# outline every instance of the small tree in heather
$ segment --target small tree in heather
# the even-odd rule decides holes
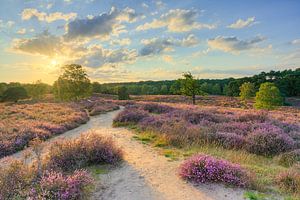
[[[193,76],[190,72],[188,72],[183,74],[183,78],[181,79],[179,79],[181,87],[181,93],[187,96],[191,96],[192,98],[193,104],[195,104],[196,96],[197,94],[201,94],[204,93],[200,90],[200,86],[197,80]]]
[[[259,90],[256,94],[254,107],[258,109],[274,109],[275,107],[283,105],[283,97],[282,99],[279,89],[274,85],[276,84],[267,82],[262,84],[261,83]]]
[[[255,96],[255,87],[253,83],[247,82],[245,83],[243,83],[240,87],[240,99],[244,101],[248,100],[249,99],[250,99]]]
[[[9,88],[5,91],[4,92],[2,96],[2,101],[11,101],[16,102],[21,99],[25,99],[28,98],[28,95],[24,87],[11,87]]]
[[[118,99],[121,100],[128,100],[129,99],[129,95],[126,87],[125,86],[121,86],[117,88]]]
[[[86,72],[81,65],[73,64],[69,64],[71,65],[66,65],[62,68],[63,72],[55,82],[53,87],[55,96],[60,99],[63,100],[77,100],[88,96],[91,95],[92,90],[90,81]]]

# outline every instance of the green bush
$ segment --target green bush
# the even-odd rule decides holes
[[[27,92],[26,91],[24,87],[11,87],[9,88],[5,91],[4,92],[2,96],[2,101],[11,101],[16,102],[21,99],[25,99],[28,98]]]
[[[262,84],[261,83],[259,90],[256,94],[254,107],[258,109],[266,109],[270,110],[275,108],[275,107],[283,105],[283,97],[282,99],[279,89],[274,85],[276,84],[267,82]]]

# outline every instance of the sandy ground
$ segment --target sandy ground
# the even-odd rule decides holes
[[[112,128],[111,124],[113,119],[120,111],[115,111],[108,113],[93,117],[88,123],[45,142],[45,150],[50,143],[64,137],[68,138],[77,136],[82,132],[90,130],[94,130],[98,133],[105,136],[112,137],[116,143],[124,152],[124,161],[120,167],[111,170],[106,174],[100,174],[100,180],[97,184],[95,192],[91,199],[116,200],[191,200],[238,200],[243,199],[243,195],[244,191],[240,189],[225,188],[225,186],[213,184],[197,186],[191,185],[180,179],[177,175],[177,169],[181,161],[174,161],[170,162],[167,158],[159,154],[158,151],[133,139],[134,133],[124,128]],[[24,151],[9,157],[20,158]],[[0,162],[4,163],[4,158]]]

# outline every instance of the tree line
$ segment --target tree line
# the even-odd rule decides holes
[[[205,93],[211,95],[239,96],[240,92],[240,88],[243,83],[249,82],[254,84],[254,90],[257,92],[259,88],[262,83],[269,82],[274,83],[276,87],[278,87],[282,95],[286,97],[295,96],[300,96],[300,68],[293,70],[274,71],[266,72],[261,72],[260,74],[249,77],[238,78],[214,79],[196,79],[197,84],[200,86],[200,90]],[[93,92],[98,93],[117,94],[118,88],[122,86],[126,87],[129,94],[134,95],[172,95],[181,94],[180,80],[166,80],[164,81],[142,81],[138,82],[116,83],[107,83],[101,84],[97,82],[92,83]]]
[[[197,79],[193,77],[191,73],[185,73],[182,78],[176,80],[154,81],[147,81],[120,83],[107,83],[101,84],[98,82],[91,82],[85,70],[81,65],[73,64],[63,66],[62,73],[52,86],[39,81],[29,84],[23,84],[15,82],[7,83],[0,83],[0,99],[3,101],[15,101],[26,98],[39,99],[43,98],[46,94],[51,93],[59,100],[65,101],[76,100],[89,96],[93,93],[116,94],[121,99],[127,99],[131,95],[172,95],[183,94],[194,97],[196,95],[203,95],[207,94],[212,95],[241,96],[249,96],[253,97],[263,83],[267,82],[273,84],[279,91],[281,96],[285,97],[294,96],[300,96],[300,68],[294,70],[290,70],[263,72],[257,75],[251,77],[218,79]],[[243,91],[249,92],[242,95]]]

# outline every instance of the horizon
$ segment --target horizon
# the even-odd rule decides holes
[[[216,79],[250,77],[263,71],[267,72],[300,68],[300,15],[299,11],[300,2],[292,0],[268,3],[256,0],[244,2],[236,1],[227,2],[196,0],[183,2],[179,0],[139,1],[128,0],[120,2],[115,1],[89,0],[82,1],[74,0],[23,1],[19,0],[10,1],[5,0],[0,2],[0,82],[12,82],[31,83],[38,80],[51,84],[55,81],[59,74],[61,65],[73,63],[81,64],[86,70],[92,81],[103,83],[118,83],[146,81],[175,80],[179,78],[183,72],[189,71],[196,77],[200,79]]]

